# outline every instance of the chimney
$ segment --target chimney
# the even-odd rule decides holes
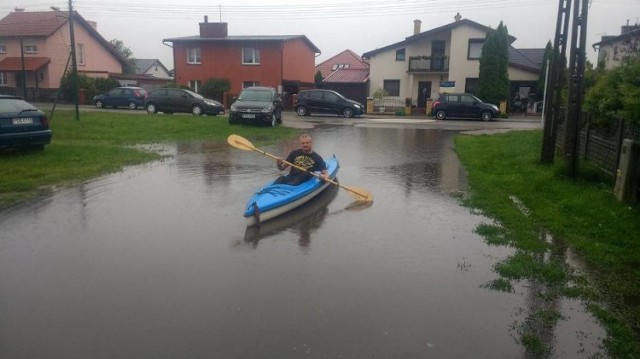
[[[227,23],[208,23],[208,16],[204,15],[204,22],[199,24],[200,28],[200,37],[205,38],[224,38],[228,36],[228,32]]]
[[[416,35],[420,33],[421,27],[421,20],[417,19],[415,19],[414,22],[414,35]]]
[[[459,11],[454,18],[456,22],[459,22],[461,19],[462,18],[460,14],[459,15]]]

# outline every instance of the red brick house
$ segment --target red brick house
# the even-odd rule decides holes
[[[326,89],[330,89],[338,92],[348,98],[359,102],[365,104],[368,91],[369,71],[369,65],[362,58],[352,51],[348,49],[324,61],[316,66],[316,72],[320,71],[323,79],[320,87]]]
[[[321,52],[305,35],[281,35],[229,36],[227,23],[209,23],[206,15],[203,23],[199,24],[201,33],[197,36],[164,39],[163,42],[172,43],[176,84],[185,85],[196,91],[207,80],[213,78],[228,79],[232,85],[228,95],[238,95],[244,87],[256,85],[275,87],[280,92],[291,94],[297,93],[301,87],[313,86],[315,70],[315,56]]]
[[[22,87],[23,81],[30,93],[35,93],[32,89],[57,89],[68,62],[70,49],[70,38],[68,12],[56,11],[43,11],[37,12],[15,11],[0,19],[0,93],[10,93]],[[74,13],[74,31],[76,46],[76,56],[79,73],[94,77],[107,77],[111,73],[121,73],[126,60],[97,32],[95,23],[87,21],[77,13]]]

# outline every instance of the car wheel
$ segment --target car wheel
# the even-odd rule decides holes
[[[132,110],[136,110],[138,106],[137,105],[135,101],[130,101],[128,107]]]
[[[342,115],[346,118],[350,118],[353,117],[353,110],[350,108],[344,108],[342,111]]]
[[[102,109],[104,106],[103,102],[99,100],[95,102],[95,107],[99,109]]]
[[[436,118],[440,120],[442,120],[446,118],[446,114],[445,111],[441,110],[438,110],[435,115]]]
[[[156,114],[158,111],[156,105],[152,103],[148,103],[146,107],[146,111],[150,114]]]
[[[275,113],[271,115],[271,127],[276,127],[277,123],[278,123],[277,120]]]
[[[481,119],[484,121],[490,121],[492,119],[492,115],[490,111],[483,111],[481,114]]]
[[[194,105],[192,108],[192,114],[197,116],[202,115],[202,107],[199,105]]]
[[[308,115],[308,111],[306,107],[304,106],[299,106],[296,111],[296,113],[300,116],[304,116]]]

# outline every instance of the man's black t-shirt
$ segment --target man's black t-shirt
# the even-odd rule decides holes
[[[300,167],[304,168],[308,171],[313,172],[319,172],[326,169],[326,164],[321,156],[315,152],[305,153],[300,149],[296,149],[290,153],[286,159],[286,161]],[[289,174],[283,178],[278,179],[276,183],[285,183],[293,185],[297,185],[309,179],[312,175],[297,168],[291,167]]]

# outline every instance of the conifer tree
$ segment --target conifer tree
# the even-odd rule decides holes
[[[502,101],[506,101],[509,97],[510,84],[508,75],[509,37],[507,28],[501,21],[497,29],[488,32],[483,46],[479,63],[479,77],[476,95],[484,101],[498,105]]]

